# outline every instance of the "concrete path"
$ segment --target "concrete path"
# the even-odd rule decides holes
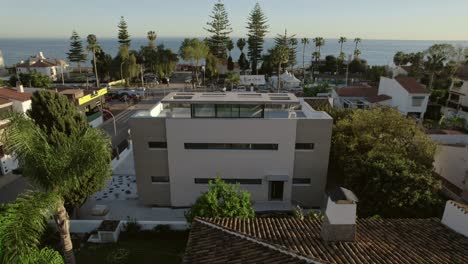
[[[8,182],[7,184],[5,179],[3,179],[3,186],[0,186],[0,204],[3,203],[8,203],[14,201],[18,196],[20,194],[24,192],[29,189],[33,188],[27,180],[23,177],[19,175],[14,175],[17,177],[10,177]],[[4,176],[0,176],[1,177],[6,177]]]

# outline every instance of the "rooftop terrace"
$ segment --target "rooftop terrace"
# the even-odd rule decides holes
[[[315,111],[306,103],[292,94],[288,93],[271,94],[261,93],[235,93],[231,92],[221,93],[192,93],[179,92],[170,94],[161,100],[161,102],[148,111],[140,111],[134,117],[176,118],[252,118],[275,119],[329,119],[332,118],[324,112]]]

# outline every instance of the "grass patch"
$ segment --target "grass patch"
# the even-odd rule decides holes
[[[188,236],[188,231],[172,231],[164,232],[142,231],[135,234],[130,234],[122,233],[117,243],[103,244],[97,244],[87,243],[82,247],[75,251],[77,263],[83,263],[90,264],[97,263],[101,264],[108,263],[117,263],[121,264],[130,263],[139,263],[143,264],[148,263],[181,263],[185,249],[186,243]]]

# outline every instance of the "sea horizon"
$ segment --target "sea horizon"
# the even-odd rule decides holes
[[[21,37],[4,37],[0,39],[0,50],[3,54],[5,65],[11,66],[23,60],[42,51],[46,57],[53,57],[61,59],[66,59],[66,54],[69,48],[69,37]],[[423,51],[432,45],[438,43],[447,43],[456,46],[468,47],[468,40],[404,40],[382,39],[363,39],[359,46],[362,53],[361,58],[366,59],[369,65],[393,65],[393,55],[398,51],[408,52],[416,52]],[[98,37],[98,41],[105,52],[115,56],[118,51],[118,43],[116,37]],[[325,45],[321,49],[321,53],[323,58],[327,55],[331,55],[338,56],[340,47],[338,42],[338,38],[325,38]],[[156,40],[156,45],[163,44],[177,53],[181,43],[185,37],[158,37]],[[132,37],[131,48],[137,50],[142,46],[147,45],[148,41],[145,37]],[[347,54],[352,54],[354,50],[355,44],[351,38],[343,45],[343,51]],[[306,64],[309,64],[312,58],[311,55],[315,48],[310,37],[311,42],[307,47],[305,52]],[[265,52],[274,46],[274,37],[265,38],[264,51]],[[302,65],[302,45],[299,37],[299,43],[297,49],[297,65]],[[232,56],[235,62],[239,58],[240,52],[236,46],[232,52]],[[86,36],[82,36],[84,50],[86,46]],[[239,37],[230,37],[235,43]],[[245,47],[244,52],[248,50]]]

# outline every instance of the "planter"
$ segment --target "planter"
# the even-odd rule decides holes
[[[97,230],[98,232],[98,237],[101,243],[113,243],[117,242],[120,234],[122,222],[121,221],[111,220],[103,220],[101,224]]]

